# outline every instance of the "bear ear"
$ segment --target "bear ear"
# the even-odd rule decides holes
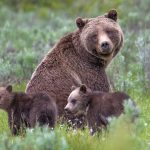
[[[71,88],[71,91],[75,90],[77,87],[73,85]]]
[[[114,8],[113,10],[111,10],[104,16],[111,19],[115,21],[117,21],[117,12]]]
[[[8,92],[12,92],[12,85],[8,85],[6,88],[6,89]]]
[[[84,93],[88,92],[87,91],[87,89],[86,85],[82,84],[80,87],[80,91]]]
[[[86,22],[85,20],[80,17],[79,16],[76,20],[76,24],[79,29],[81,29],[85,26]]]

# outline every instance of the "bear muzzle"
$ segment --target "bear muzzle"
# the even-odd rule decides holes
[[[112,52],[112,48],[110,44],[108,43],[110,42],[105,41],[100,44],[100,48],[98,49],[100,49],[100,53],[105,54],[110,54]]]
[[[64,109],[66,111],[64,112],[68,114],[69,113],[71,113],[71,111],[69,105],[70,104],[67,104]]]

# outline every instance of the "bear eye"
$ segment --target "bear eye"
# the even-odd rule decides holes
[[[109,36],[113,36],[114,37],[118,32],[118,31],[114,29],[115,30],[106,30],[106,32]]]
[[[106,33],[110,35],[112,34],[112,31],[111,30],[107,30]]]
[[[97,40],[97,34],[92,34],[94,35],[91,35],[92,40],[96,42]]]
[[[73,104],[77,103],[76,102],[76,99],[72,99],[71,102]]]

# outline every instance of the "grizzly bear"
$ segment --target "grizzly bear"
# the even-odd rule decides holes
[[[79,84],[84,83],[93,90],[98,90],[108,92],[109,90],[109,85],[105,69],[110,62],[116,55],[119,51],[122,46],[123,42],[123,33],[117,21],[117,14],[116,10],[111,10],[103,16],[99,16],[95,18],[85,18],[87,19],[77,18],[76,20],[76,24],[78,28],[77,30],[67,35],[60,39],[60,40],[48,53],[39,65],[38,65],[26,87],[26,93],[37,93],[43,91],[54,98],[58,107],[59,116],[64,116],[64,107],[66,104],[66,100],[70,92],[70,86],[74,85],[78,86]]]
[[[68,113],[77,115],[85,114],[90,132],[92,134],[96,131],[101,129],[102,127],[106,127],[108,123],[108,120],[106,120],[110,117],[118,117],[124,110],[124,102],[128,100],[129,101],[130,99],[132,107],[136,109],[135,104],[126,93],[122,92],[112,92],[114,93],[107,92],[93,91],[90,89],[85,86],[87,85],[82,85],[79,87],[74,87],[73,91],[70,94],[68,98],[68,102],[64,109],[65,109]],[[138,113],[139,112],[135,112],[134,117],[133,119],[137,117]]]
[[[57,114],[57,109],[55,101],[46,94],[44,93],[32,94],[28,94],[21,92],[12,92],[12,86],[10,85],[6,87],[0,87],[0,109],[1,109],[5,110],[8,114],[8,118],[9,124],[12,134],[16,135],[17,134],[25,127],[27,127],[31,128],[35,127],[38,122],[39,126],[47,125],[51,128],[54,128],[55,126]]]

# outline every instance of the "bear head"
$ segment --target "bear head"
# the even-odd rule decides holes
[[[81,115],[86,113],[86,110],[88,106],[89,98],[90,98],[89,95],[91,92],[91,90],[90,89],[86,87],[87,86],[83,84],[79,87],[74,87],[73,85],[72,90],[72,91],[69,96],[67,100],[68,102],[64,109],[66,109],[64,110],[68,113],[71,113],[77,115]]]
[[[12,86],[10,85],[6,87],[0,87],[0,108],[6,110],[7,110],[10,105],[12,101]]]
[[[102,59],[100,60],[104,61],[105,65],[109,64],[109,63],[112,59],[118,52],[122,46],[123,44],[123,33],[118,23],[117,22],[117,11],[115,10],[110,10],[108,13],[102,16],[99,16],[95,18],[86,19],[78,18],[76,20],[77,27],[79,28],[80,34],[80,40],[82,45],[85,49],[87,51],[92,55],[96,57]]]

